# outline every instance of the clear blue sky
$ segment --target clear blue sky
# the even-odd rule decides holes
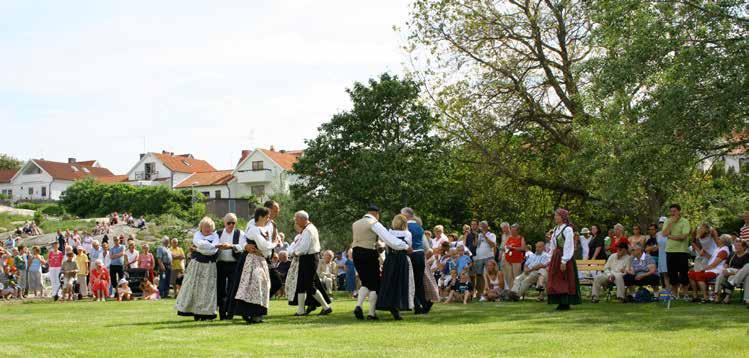
[[[407,55],[400,49],[404,38],[391,27],[403,25],[408,15],[408,1],[306,0],[240,1],[0,1],[0,120],[3,130],[0,151],[21,159],[42,158],[62,161],[71,156],[83,160],[95,159],[119,175],[134,165],[145,146],[147,151],[189,152],[223,170],[234,166],[242,148],[268,147],[300,149],[305,139],[315,137],[318,125],[351,105],[343,89],[386,71],[402,74]]]

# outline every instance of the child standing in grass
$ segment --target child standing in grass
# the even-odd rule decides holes
[[[78,271],[79,273],[78,266],[75,260],[75,256],[72,251],[68,251],[66,255],[66,259],[62,265],[62,269],[64,278],[63,293],[63,300],[73,300],[73,287]]]
[[[473,284],[470,279],[469,271],[464,271],[461,275],[459,281],[453,285],[452,290],[448,299],[447,303],[453,302],[459,300],[462,296],[463,304],[467,304],[472,299],[473,295]]]

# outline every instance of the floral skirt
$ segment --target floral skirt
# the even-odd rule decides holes
[[[185,273],[182,286],[176,301],[176,308],[180,316],[199,316],[207,318],[215,318],[217,307],[217,270],[215,262],[211,262],[203,263],[193,259],[188,266]]]
[[[229,315],[239,315],[245,317],[266,316],[270,298],[271,282],[267,262],[265,258],[253,254],[243,253],[243,257],[238,261],[243,262],[241,266],[237,265],[237,271],[235,275],[236,288],[232,290],[229,297],[233,298],[233,302],[230,303],[229,310]]]

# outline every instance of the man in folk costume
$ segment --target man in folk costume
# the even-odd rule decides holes
[[[547,288],[548,304],[557,304],[557,310],[569,310],[570,305],[576,305],[581,303],[581,299],[578,275],[576,265],[574,258],[574,235],[572,226],[569,219],[569,212],[564,209],[560,208],[556,210],[554,218],[556,226],[552,233],[550,244],[552,255],[548,270],[548,281]]]
[[[217,303],[220,321],[227,319],[227,311],[228,303],[232,298],[228,296],[234,284],[234,275],[238,258],[244,250],[244,245],[246,240],[245,234],[236,228],[237,218],[234,213],[227,213],[223,219],[224,225],[224,229],[218,230],[217,233],[221,245],[219,248],[216,265],[217,267]]]
[[[264,226],[265,231],[270,235],[269,240],[276,246],[283,245],[282,235],[278,232],[277,226],[274,220],[277,218],[280,212],[280,204],[272,200],[268,200],[263,205],[270,213],[270,219]],[[281,278],[276,268],[271,265],[271,257],[267,257],[269,268],[269,272],[271,283],[270,296],[273,297],[283,285]],[[247,237],[252,227],[256,226],[256,221],[253,219],[248,222],[245,233]]]
[[[288,252],[293,258],[286,282],[286,291],[290,305],[296,305],[298,309],[294,316],[306,316],[320,306],[324,307],[319,315],[327,315],[333,312],[329,304],[331,300],[325,291],[317,274],[319,262],[320,245],[318,232],[316,228],[309,220],[309,214],[304,211],[297,211],[294,216],[295,224],[299,233],[292,244],[288,247]]]
[[[361,282],[361,286],[358,292],[357,303],[354,313],[355,317],[360,320],[364,319],[362,307],[364,300],[368,299],[369,303],[369,307],[367,319],[372,320],[377,320],[376,312],[377,292],[380,286],[381,274],[380,255],[377,250],[378,237],[384,241],[387,239],[396,239],[390,233],[379,221],[379,208],[374,205],[370,205],[366,214],[360,219],[353,223],[352,228],[353,239],[352,246],[352,255],[355,268]]]
[[[405,207],[400,212],[408,219],[407,223],[408,231],[412,234],[411,243],[412,251],[409,255],[413,269],[415,287],[414,310],[415,314],[427,314],[430,310],[432,306],[432,302],[426,299],[425,290],[425,283],[424,278],[425,264],[424,245],[423,241],[424,231],[420,224],[415,219],[415,214],[413,208]]]

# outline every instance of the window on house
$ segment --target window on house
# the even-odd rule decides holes
[[[222,197],[221,192],[221,190],[216,190],[215,193],[214,198],[218,198],[217,199]]]
[[[7,195],[10,197],[14,196],[13,195],[13,193],[12,189],[11,189],[7,191]]]
[[[263,161],[253,161],[252,164],[252,170],[255,171],[259,171],[264,169],[263,165]]]
[[[33,187],[29,187],[28,189],[28,193],[29,195],[33,195]]]
[[[201,193],[203,194],[202,195],[206,198],[210,198],[210,193],[209,191],[205,191]]]
[[[41,187],[41,195],[42,197],[46,197],[47,193],[47,188],[45,187]]]
[[[253,185],[251,188],[251,192],[253,196],[259,197],[263,196],[265,191],[265,186],[263,185]]]
[[[741,173],[745,174],[749,174],[749,158],[743,158],[739,159],[739,168],[738,172]]]
[[[26,175],[41,174],[41,169],[35,165],[31,165],[22,173]]]

